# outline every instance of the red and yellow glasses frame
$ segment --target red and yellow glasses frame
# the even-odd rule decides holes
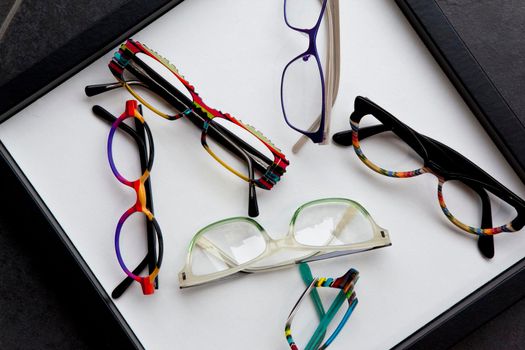
[[[133,189],[136,194],[136,202],[120,217],[116,228],[114,242],[118,263],[129,279],[136,281],[141,285],[143,294],[148,295],[154,293],[156,279],[159,273],[163,256],[163,239],[160,227],[153,213],[149,180],[154,158],[154,145],[151,131],[140,112],[137,101],[129,99],[126,103],[125,111],[116,119],[108,112],[98,106],[93,107],[95,114],[109,121],[113,121],[109,134],[107,144],[107,154],[111,170],[119,182]],[[158,255],[150,246],[151,242],[148,243],[148,254],[142,263],[134,271],[130,271],[123,259],[120,246],[120,239],[123,226],[127,219],[135,213],[141,213],[145,215],[148,228],[148,234],[155,233],[158,249]],[[137,180],[129,180],[119,172],[115,163],[113,151],[113,143],[117,130],[122,130],[126,132],[137,142],[141,156],[142,175]],[[123,122],[129,118],[134,118],[136,127],[141,129],[139,134]],[[139,276],[140,271],[144,268],[147,262],[150,262],[150,273],[146,276]],[[127,283],[122,283],[116,290],[119,295],[115,296],[115,290],[112,296],[117,297],[127,288]],[[148,241],[152,238],[148,237]]]
[[[117,80],[118,84],[109,84],[95,85],[86,87],[86,94],[90,96],[119,87],[124,87],[139,101],[155,113],[168,120],[175,120],[185,116],[191,121],[202,129],[201,142],[206,151],[223,166],[238,177],[250,183],[250,216],[257,216],[258,210],[256,206],[254,185],[260,188],[268,190],[272,188],[286,171],[289,162],[281,151],[267,138],[260,132],[253,127],[244,123],[230,115],[208,106],[196,92],[193,86],[179,73],[178,69],[157,53],[141,43],[132,39],[128,39],[115,54],[109,65],[110,70]],[[248,167],[248,176],[231,166],[214,152],[208,145],[206,140],[208,135],[246,162]],[[274,160],[270,159],[227,129],[212,120],[216,118],[220,118],[229,122],[249,133],[271,152]],[[191,96],[191,100],[166,80],[136,55],[140,53],[146,55],[158,62],[181,83]],[[160,110],[147,101],[132,87],[139,86],[147,88],[173,106],[179,113],[171,115]],[[126,69],[140,80],[128,80],[123,76]],[[257,169],[262,175],[256,179],[253,167]]]

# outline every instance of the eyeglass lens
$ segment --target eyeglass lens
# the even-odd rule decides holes
[[[322,112],[323,102],[323,90],[321,69],[319,63],[314,55],[308,54],[291,61],[285,69],[282,82],[282,100],[284,112],[287,120],[289,124],[302,131],[308,131],[310,127]]]
[[[277,249],[264,258],[249,265],[248,268],[264,268],[286,263],[308,257],[316,253],[315,248],[345,245],[373,240],[374,230],[372,224],[365,214],[355,205],[351,202],[313,202],[309,205],[302,206],[295,216],[292,233],[297,243],[312,247],[312,250],[304,249],[295,251],[291,249]],[[191,251],[191,267],[194,275],[204,275],[229,269],[256,259],[267,249],[267,242],[261,228],[253,221],[249,221],[238,217],[213,224],[202,230],[197,237]]]
[[[322,1],[316,0],[285,0],[285,16],[287,21],[290,26],[301,29],[310,29],[314,27],[319,19],[321,13],[322,7]]]
[[[424,168],[424,160],[415,152],[413,148],[391,131],[384,131],[359,141],[360,150],[366,159],[367,164],[375,170],[388,176],[406,177],[402,173],[408,173]],[[452,215],[464,224],[474,227],[480,227],[483,209],[481,200],[478,191],[485,191],[480,188],[476,189],[462,181],[456,180],[448,180],[443,183],[441,190],[442,195],[441,206],[445,206]],[[504,225],[510,222],[516,217],[517,213],[514,207],[488,192],[492,214],[492,222],[494,227]],[[372,115],[365,115],[359,123],[359,131],[365,133],[367,128],[382,124]]]
[[[223,118],[214,118],[210,125],[218,127],[222,130],[226,130],[240,138],[254,149],[260,154],[268,159],[273,160],[275,155],[254,135],[235,123]],[[223,162],[245,177],[250,178],[249,170],[246,159],[244,157],[240,157],[227,149],[215,138],[211,137],[209,133],[204,133],[205,142],[211,151]],[[255,166],[258,164],[266,164],[263,160],[259,158],[260,160],[252,164],[256,170],[255,179],[260,178],[263,174],[261,170],[265,171],[267,169],[260,166]],[[256,156],[248,152],[247,154],[256,158]]]
[[[191,105],[192,97],[188,90],[169,68],[154,58],[142,52],[135,53],[134,61],[129,64],[133,66],[130,70],[134,70],[151,78],[152,80],[157,81],[160,77],[179,91],[187,100],[181,102],[189,108]],[[129,88],[151,106],[159,111],[168,115],[174,115],[183,111],[177,110],[170,104],[151,90],[140,85],[129,85]],[[124,78],[127,80],[132,80],[136,78],[127,68],[124,72]]]
[[[239,220],[227,220],[210,226],[201,234],[195,242],[191,254],[191,267],[193,275],[205,275],[225,270],[245,263],[257,258],[266,250],[266,242],[263,235],[258,228],[249,221]]]

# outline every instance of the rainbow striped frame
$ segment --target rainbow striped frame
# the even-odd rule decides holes
[[[285,326],[285,336],[289,345],[291,350],[299,350],[292,336],[291,325],[294,318],[301,303],[310,295],[316,304],[317,309],[320,317],[320,321],[318,326],[304,349],[309,350],[325,349],[330,345],[340,332],[353,312],[358,302],[354,288],[359,276],[359,272],[351,267],[343,276],[335,279],[331,278],[314,278],[302,294],[290,313]],[[317,292],[316,288],[322,288],[320,287],[337,288],[341,290],[326,312],[322,309],[322,304],[314,296]],[[338,325],[325,342],[321,345],[326,333],[328,326],[333,319],[344,302],[348,301],[348,308]],[[305,267],[309,270],[306,264],[301,264],[300,268],[302,277],[306,281],[305,276],[303,271]]]
[[[140,284],[144,295],[154,294],[154,283],[155,279],[159,273],[162,262],[163,254],[163,241],[161,229],[153,213],[147,206],[147,192],[145,188],[145,183],[149,177],[153,165],[154,153],[153,138],[149,127],[140,113],[139,113],[137,101],[129,100],[126,104],[125,112],[113,123],[108,136],[107,148],[108,160],[112,171],[118,181],[127,186],[134,189],[136,196],[136,201],[120,218],[117,224],[114,241],[115,249],[118,262],[125,274]],[[126,220],[133,214],[138,212],[143,213],[146,217],[153,225],[158,244],[158,251],[155,269],[147,276],[139,276],[130,271],[123,260],[120,248],[120,239],[122,228]],[[129,118],[136,118],[144,128],[148,144],[149,154],[145,171],[138,179],[131,181],[127,179],[119,173],[115,164],[113,156],[113,142],[115,134],[122,122]]]
[[[235,175],[248,182],[253,181],[257,187],[268,190],[272,188],[280,179],[280,177],[284,174],[289,163],[284,154],[263,134],[252,126],[244,123],[227,113],[222,112],[207,105],[198,94],[195,89],[184,77],[173,64],[156,52],[145,45],[132,39],[128,39],[115,54],[108,66],[115,77],[136,99],[155,113],[164,118],[171,120],[176,120],[192,112],[205,116],[209,120],[204,125],[201,139],[201,143],[209,154],[223,166]],[[209,147],[206,142],[206,137],[208,133],[209,125],[214,118],[221,118],[231,122],[249,132],[267,147],[274,157],[272,164],[268,166],[266,170],[260,178],[252,180],[229,165],[214,153]],[[176,115],[169,115],[157,109],[146,101],[128,84],[123,75],[126,68],[130,61],[136,60],[136,53],[142,53],[154,59],[160,63],[174,75],[185,87],[192,97],[191,106],[186,106],[187,108],[182,112]]]
[[[525,224],[525,201],[515,194],[461,154],[449,147],[427,136],[420,134],[368,99],[358,96],[355,100],[355,109],[350,118],[351,130],[338,133],[333,136],[333,140],[340,145],[348,145],[352,144],[356,154],[363,163],[371,169],[380,174],[391,177],[404,178],[416,176],[429,172],[437,177],[439,181],[437,194],[440,206],[446,217],[456,226],[466,232],[481,236],[489,236],[504,232],[512,232],[520,230]],[[379,167],[366,157],[361,148],[360,142],[364,139],[385,131],[390,131],[394,133],[415,151],[423,159],[423,166],[418,169],[400,172],[392,171]],[[448,180],[457,180],[477,192],[482,200],[484,223],[479,227],[467,225],[456,218],[447,207],[442,193],[443,185]],[[492,228],[490,203],[488,193],[492,194],[513,207],[518,214],[511,222]],[[360,128],[359,123],[365,115],[371,115],[382,124]]]

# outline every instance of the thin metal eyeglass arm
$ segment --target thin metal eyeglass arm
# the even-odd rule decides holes
[[[100,84],[89,85],[85,87],[85,92],[86,96],[90,97],[94,96],[113,90],[117,89],[122,87],[121,83],[117,82],[116,83]],[[145,84],[138,80],[132,80],[125,82],[129,85],[133,85],[140,86],[147,88],[146,84]]]
[[[330,125],[332,107],[335,103],[338,94],[340,77],[340,37],[339,4],[339,0],[328,0],[328,6],[325,14],[327,18],[328,28],[327,55],[325,65],[325,80],[327,83],[327,89],[325,97],[325,140],[320,144],[327,144]],[[301,135],[298,141],[292,146],[292,153],[297,154],[307,142],[309,139],[306,135]],[[315,132],[319,127],[321,120],[320,114],[308,129],[307,132]]]
[[[235,154],[239,156],[248,166],[248,175],[249,195],[249,199],[248,212],[250,217],[257,217],[259,214],[255,185],[255,181],[254,164],[253,160],[247,152],[239,147],[231,140],[227,136],[224,139],[225,142],[230,143],[228,149],[234,149],[236,150]],[[212,119],[205,124],[206,126],[205,130],[206,134],[209,129],[209,127],[214,125],[215,123]]]

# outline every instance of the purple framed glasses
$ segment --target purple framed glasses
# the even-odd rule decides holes
[[[306,5],[304,1],[294,0],[284,0],[284,18],[287,26],[293,30],[307,35],[309,40],[307,49],[292,59],[283,70],[281,81],[281,103],[284,117],[287,124],[293,129],[308,137],[315,143],[321,143],[326,139],[325,100],[325,82],[324,75],[316,44],[317,36],[326,8],[328,0],[323,0],[317,11]],[[320,120],[317,130],[311,130],[311,126],[320,115]],[[314,4],[318,1],[310,1]]]

